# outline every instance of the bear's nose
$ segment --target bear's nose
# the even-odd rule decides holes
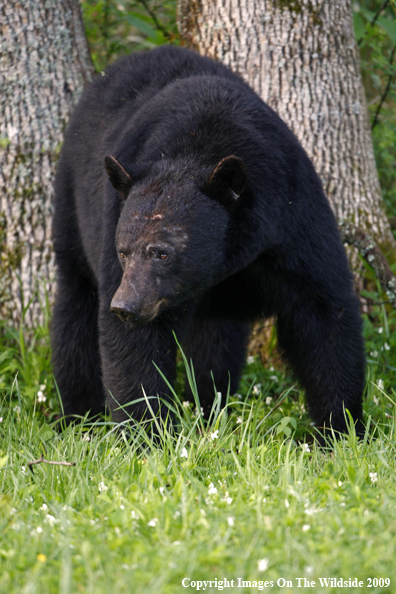
[[[116,314],[122,318],[127,318],[136,315],[136,311],[137,309],[136,305],[122,300],[113,298],[112,303],[111,301],[110,311]]]

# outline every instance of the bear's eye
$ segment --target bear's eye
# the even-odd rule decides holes
[[[120,252],[119,255],[120,260],[124,262],[126,259],[126,257],[124,253]]]
[[[150,246],[148,249],[148,253],[152,259],[153,258],[158,259],[165,260],[168,258],[168,254],[160,248],[154,246]]]

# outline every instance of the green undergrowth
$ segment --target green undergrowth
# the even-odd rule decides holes
[[[48,328],[35,328],[32,337],[1,327],[0,354],[0,593],[169,593],[190,591],[301,592],[339,592],[341,588],[322,579],[352,580],[349,591],[396,592],[394,562],[396,553],[395,424],[396,381],[395,312],[387,312],[378,295],[373,295],[371,313],[365,319],[368,366],[364,412],[367,425],[366,439],[358,441],[351,425],[349,435],[320,449],[313,441],[313,431],[300,391],[290,376],[270,363],[264,368],[256,358],[248,358],[238,394],[217,396],[210,419],[202,418],[197,393],[193,404],[183,399],[183,373],[195,392],[193,369],[180,354],[179,379],[169,406],[174,416],[174,428],[153,424],[151,430],[140,426],[128,433],[114,426],[108,418],[67,427],[61,434],[54,427],[60,410],[50,364]],[[353,587],[355,578],[364,585]]]

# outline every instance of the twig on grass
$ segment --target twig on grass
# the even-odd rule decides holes
[[[28,466],[31,471],[33,472],[33,470],[32,466],[38,464],[43,463],[52,465],[65,466],[76,466],[76,462],[55,461],[48,460],[44,459],[43,454],[39,459],[28,462]]]

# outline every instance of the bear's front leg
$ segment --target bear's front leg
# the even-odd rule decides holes
[[[340,433],[346,432],[347,428],[345,409],[349,410],[356,424],[356,431],[361,436],[364,432],[362,417],[362,397],[365,379],[365,360],[358,300],[352,293],[352,287],[349,295],[344,295],[344,300],[330,299],[316,291],[296,293],[295,289],[290,293],[290,297],[278,314],[277,328],[279,345],[286,359],[296,374],[302,386],[305,390],[308,409],[316,425],[322,433],[331,428]]]
[[[184,323],[183,316],[172,310],[164,313],[148,325],[135,326],[118,318],[115,314],[108,311],[101,311],[99,320],[100,346],[104,384],[107,406],[111,410],[113,420],[119,424],[130,419],[137,421],[152,418],[145,396],[146,395],[152,410],[156,415],[160,407],[160,399],[168,400],[169,389],[155,365],[160,369],[166,379],[172,384],[175,378],[176,346],[173,330],[178,336],[184,332]],[[161,416],[165,419],[169,412],[166,406],[161,407]]]

